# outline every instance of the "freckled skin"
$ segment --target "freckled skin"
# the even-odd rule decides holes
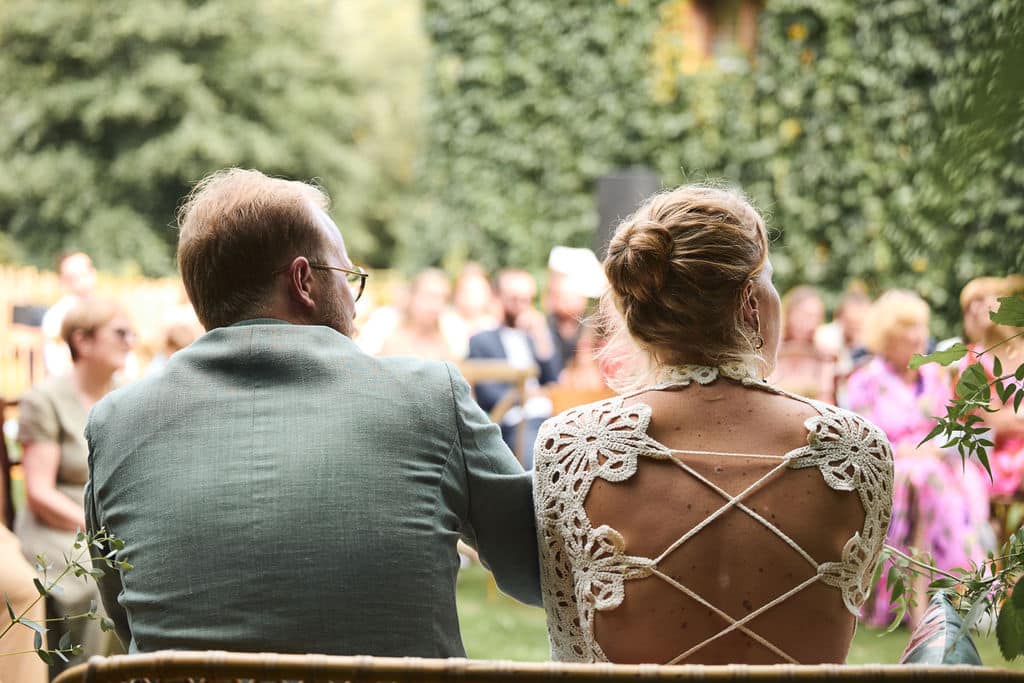
[[[811,566],[780,539],[744,513],[732,507],[661,561],[659,569],[736,619],[744,617],[815,574]],[[680,391],[651,392],[636,398],[653,408],[649,436],[672,449],[783,454],[808,443],[804,421],[816,413],[808,405],[720,380],[713,385],[715,401],[706,400],[696,385]],[[635,475],[623,482],[596,481],[584,504],[593,526],[608,524],[624,536],[626,554],[656,558],[674,541],[725,505],[726,499],[670,461],[641,458]],[[719,632],[726,623],[723,618],[654,576],[625,582],[625,601],[615,609],[595,614],[594,637],[611,660],[624,663],[665,662]],[[750,495],[742,502],[781,528],[819,562],[841,559],[843,546],[862,525],[865,516],[855,493],[831,491],[815,467],[777,473],[766,487]],[[751,620],[748,626],[803,663],[844,662],[856,622],[843,604],[840,591],[819,582]],[[738,494],[777,465],[777,461],[688,454],[679,458],[732,495]],[[739,631],[723,636],[685,661],[694,664],[749,663],[780,663],[780,657]]]

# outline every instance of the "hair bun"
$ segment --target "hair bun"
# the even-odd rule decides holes
[[[623,224],[611,240],[606,261],[606,274],[611,285],[620,296],[632,298],[639,302],[653,301],[658,298],[667,278],[667,272],[674,245],[670,230],[656,221],[642,219]]]

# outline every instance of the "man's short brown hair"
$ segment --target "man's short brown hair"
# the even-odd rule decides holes
[[[232,324],[258,313],[272,289],[273,273],[298,255],[321,261],[326,244],[314,208],[327,209],[328,197],[318,188],[305,183],[269,177],[258,171],[235,168],[219,171],[201,180],[195,187],[179,211],[178,263],[186,291],[200,321],[207,330]]]

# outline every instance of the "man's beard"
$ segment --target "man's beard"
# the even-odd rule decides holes
[[[316,324],[327,326],[350,338],[355,335],[355,327],[353,321],[346,313],[341,296],[336,288],[326,287],[322,302],[318,307]]]

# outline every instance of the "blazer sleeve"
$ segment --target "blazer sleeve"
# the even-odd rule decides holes
[[[449,363],[448,370],[452,388],[459,449],[462,457],[465,506],[461,532],[466,542],[478,551],[482,562],[494,575],[497,585],[506,593],[527,604],[541,606],[538,554],[534,517],[531,473],[526,473],[502,440],[500,430],[471,398],[468,384]]]
[[[123,590],[122,580],[119,570],[102,565],[100,560],[114,550],[105,543],[89,545],[94,567],[102,569],[104,573],[97,581],[102,603],[108,617],[113,621],[118,638],[126,648],[131,641],[131,636],[127,614],[118,599]],[[89,475],[84,492],[84,510],[88,534],[94,535],[104,526],[98,513],[94,493],[94,470],[93,463],[97,453],[93,436],[94,427],[93,422],[97,413],[94,409],[86,428],[85,435],[88,446],[88,465]],[[107,528],[107,533],[114,533]],[[101,404],[97,409],[102,410]]]

